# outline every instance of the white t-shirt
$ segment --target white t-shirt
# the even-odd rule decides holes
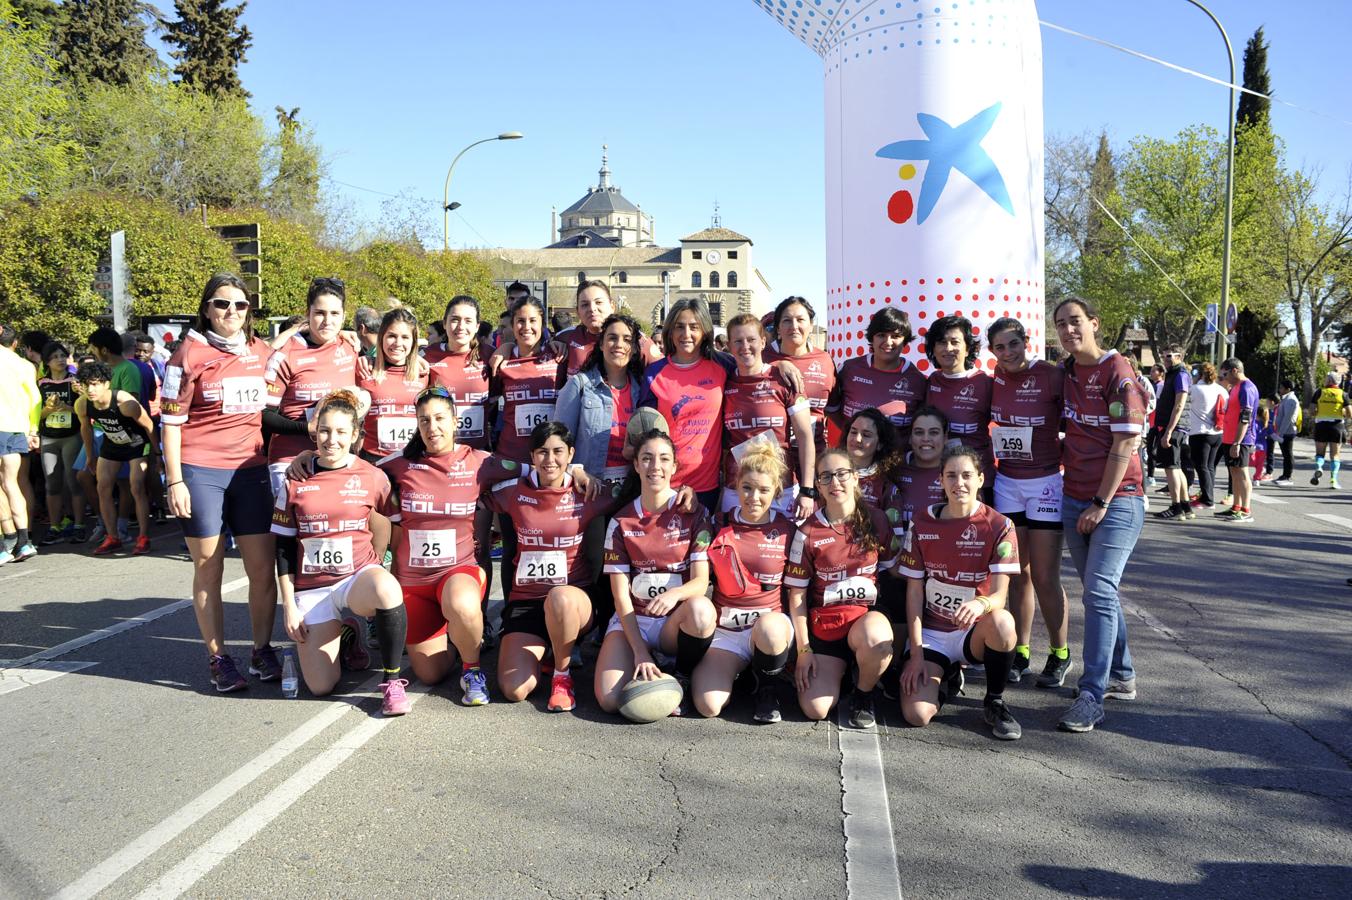
[[[1221,434],[1223,429],[1216,424],[1215,410],[1216,404],[1228,396],[1228,392],[1220,384],[1193,383],[1189,392],[1188,409],[1188,434]]]

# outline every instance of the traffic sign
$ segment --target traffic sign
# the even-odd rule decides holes
[[[1205,319],[1205,334],[1213,334],[1218,331],[1219,305],[1216,303],[1208,303],[1206,306]]]
[[[1236,328],[1238,311],[1235,305],[1231,304],[1227,306],[1226,315],[1226,325],[1227,333],[1233,334]]]

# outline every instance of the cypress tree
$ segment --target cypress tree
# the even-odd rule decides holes
[[[248,0],[233,7],[227,6],[225,0],[175,0],[175,8],[178,18],[166,24],[165,41],[178,47],[169,54],[178,62],[174,71],[183,84],[193,89],[218,96],[233,95],[248,97],[239,79],[238,67],[246,58],[246,52],[253,42],[249,28],[239,22]]]
[[[1265,39],[1261,25],[1247,42],[1243,57],[1243,88],[1271,96],[1271,83],[1267,63],[1267,51],[1269,46]],[[1269,116],[1270,102],[1266,97],[1259,97],[1246,93],[1240,93],[1236,117],[1237,130],[1264,120]]]
[[[56,54],[64,74],[79,86],[95,81],[116,85],[127,85],[155,60],[155,53],[147,43],[145,16],[150,11],[142,0],[65,0],[55,34]]]
[[[1086,235],[1083,254],[1087,257],[1108,256],[1116,249],[1120,242],[1118,229],[1098,205],[1091,200],[1087,209]],[[1106,204],[1116,192],[1116,173],[1106,132],[1101,132],[1097,149],[1090,172],[1089,189],[1091,196]]]

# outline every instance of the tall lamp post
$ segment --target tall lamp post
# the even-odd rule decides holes
[[[1219,322],[1227,322],[1228,295],[1230,276],[1231,235],[1233,200],[1233,175],[1235,148],[1234,117],[1236,69],[1233,48],[1226,32],[1218,18],[1198,0],[1187,1],[1201,10],[1209,17],[1219,30],[1226,46],[1229,63],[1230,85],[1227,106],[1227,160],[1226,169],[1221,300],[1219,311]],[[1227,354],[1225,331],[1218,329],[1217,337],[1218,359],[1225,359]]]
[[[1276,360],[1275,392],[1274,396],[1281,397],[1281,377],[1282,347],[1284,339],[1291,330],[1284,322],[1278,322],[1274,328],[1273,332],[1278,341]]]
[[[449,213],[453,207],[449,199],[449,187],[454,169],[460,158],[470,149],[481,144],[501,140],[513,140],[522,138],[524,134],[514,131],[501,133],[497,136],[477,141],[467,146],[456,155],[449,167],[445,182],[443,205],[443,249],[449,251]]]

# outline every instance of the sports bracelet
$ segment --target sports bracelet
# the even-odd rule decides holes
[[[167,484],[166,488],[185,483],[182,479],[177,481],[174,481]]]

